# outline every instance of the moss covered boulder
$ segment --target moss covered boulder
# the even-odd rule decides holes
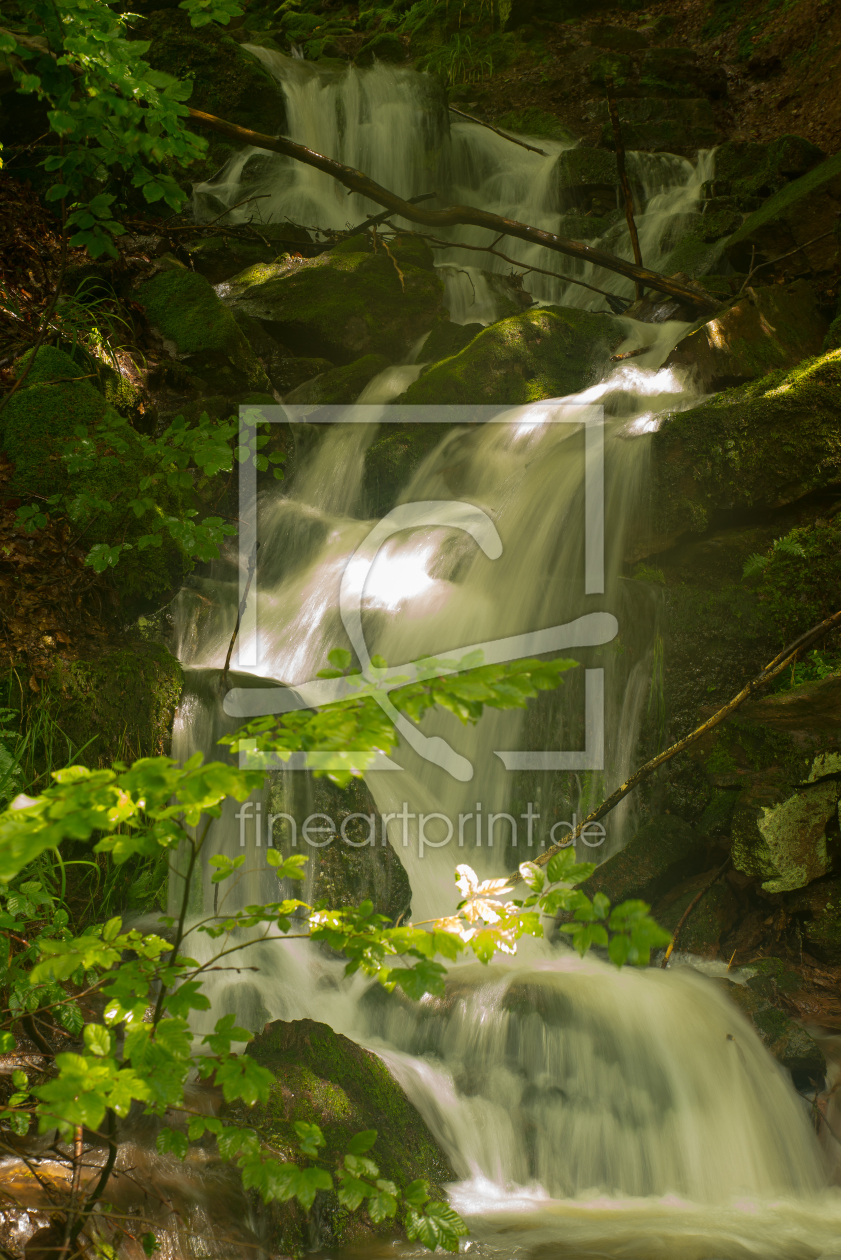
[[[619,183],[618,169],[615,154],[602,149],[595,149],[579,146],[562,152],[559,156],[553,172],[557,190],[558,202],[561,209],[601,215],[616,208]]]
[[[411,404],[491,404],[514,405],[573,394],[598,378],[608,364],[609,356],[626,336],[624,328],[612,317],[571,308],[549,307],[527,311],[500,321],[483,330],[461,352],[435,365],[408,388],[402,400]]]
[[[817,306],[815,294],[809,282],[800,281],[788,287],[776,285],[752,290],[714,318],[682,339],[668,357],[664,366],[692,368],[704,392],[718,391],[760,377],[773,370],[793,367],[804,358],[819,355],[827,329],[827,321]]]
[[[369,354],[344,367],[339,367],[306,381],[284,397],[284,402],[292,404],[312,404],[321,405],[354,403],[366,384],[391,364],[388,359],[378,354]]]
[[[403,1188],[418,1177],[429,1180],[433,1197],[442,1197],[441,1186],[456,1177],[426,1125],[379,1057],[332,1030],[329,1026],[309,1020],[271,1023],[248,1047],[247,1053],[276,1076],[268,1103],[234,1110],[236,1120],[265,1132],[274,1150],[295,1160],[298,1142],[292,1125],[297,1121],[319,1124],[326,1138],[327,1162],[338,1167],[349,1139],[359,1131],[374,1129],[379,1136],[369,1155],[377,1164],[381,1175]],[[308,1219],[296,1204],[271,1205],[270,1246],[273,1253],[288,1254],[361,1242],[375,1235],[393,1237],[401,1232],[399,1224],[389,1220],[376,1227],[363,1211],[351,1212],[341,1206],[333,1192],[320,1192]]]
[[[315,259],[279,263],[262,269],[245,287],[237,282],[230,295],[237,308],[263,321],[272,333],[297,354],[308,357],[324,357],[341,366],[375,352],[397,361],[404,357],[412,344],[442,315],[443,283],[434,271],[432,254],[425,242],[408,235],[389,244],[390,257],[382,247],[374,254],[366,237],[354,237]]]
[[[649,552],[666,550],[686,531],[704,532],[722,514],[746,508],[776,508],[795,501],[812,491],[841,481],[841,350],[805,361],[790,371],[771,372],[755,382],[725,392],[691,410],[667,417],[653,439]]]
[[[767,144],[750,141],[727,141],[716,150],[714,188],[715,194],[745,199],[755,197],[768,198],[792,181],[806,174],[824,160],[825,155],[817,146],[804,138],[793,135],[785,135]]]
[[[686,822],[673,815],[654,816],[642,826],[623,850],[607,859],[580,888],[591,898],[598,892],[604,893],[613,904],[627,899],[641,899],[651,902],[661,896],[681,879],[697,874],[704,868],[706,845]]]
[[[484,325],[480,323],[457,324],[445,319],[436,323],[423,345],[419,355],[419,360],[426,365],[422,371],[428,371],[433,364],[457,354],[468,345],[480,333],[484,330]]]
[[[115,759],[130,762],[142,758],[169,754],[172,726],[182,687],[182,672],[179,662],[160,645],[138,642],[105,651],[95,659],[58,662],[31,705],[59,728],[71,745],[81,764],[93,767],[109,767]]]
[[[714,958],[718,955],[720,940],[731,927],[737,916],[738,906],[737,898],[726,879],[715,879],[717,867],[713,867],[679,883],[653,905],[652,913],[657,922],[672,934],[681,925],[676,948],[701,957]],[[700,892],[702,896],[684,921],[683,917]]]
[[[789,900],[789,909],[797,915],[801,922],[805,948],[818,959],[832,966],[841,966],[841,880],[836,876],[813,884],[802,890]]]
[[[826,1061],[820,1048],[803,1028],[770,1001],[764,990],[764,977],[756,977],[743,986],[723,978],[713,982],[722,987],[736,1007],[748,1018],[772,1055],[791,1072],[795,1085],[802,1089],[809,1087],[821,1088],[826,1071]]]
[[[150,15],[139,30],[142,38],[151,41],[147,56],[151,66],[193,84],[189,105],[250,129],[274,134],[286,131],[285,100],[280,86],[258,58],[214,24],[193,28],[187,13],[175,7],[161,7]],[[204,174],[210,174],[235,151],[235,145],[213,135]],[[208,132],[197,128],[206,139]]]
[[[729,240],[727,250],[729,261],[737,271],[748,271],[752,263],[770,262],[786,254],[783,270],[792,274],[821,273],[836,267],[839,243],[833,232],[841,207],[841,154],[837,154],[782,188],[751,214]]]
[[[661,151],[694,156],[698,148],[712,147],[720,138],[712,107],[706,96],[674,99],[669,96],[660,97],[652,96],[620,98],[617,103],[624,145],[627,150]],[[614,140],[606,102],[598,101],[592,111],[595,120],[604,124],[598,143],[605,149],[613,150]]]
[[[210,393],[234,395],[247,390],[270,391],[268,378],[232,313],[220,300],[205,277],[180,267],[174,267],[160,272],[139,286],[136,299],[144,306],[148,322],[159,331],[167,348],[205,382]]]

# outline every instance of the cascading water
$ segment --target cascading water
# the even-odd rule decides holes
[[[788,1079],[714,983],[691,968],[623,973],[537,942],[513,965],[454,967],[446,998],[408,1006],[341,979],[341,965],[302,945],[269,943],[251,949],[256,979],[215,993],[214,1019],[229,1006],[255,1027],[268,1018],[319,1018],[381,1052],[448,1153],[460,1180],[452,1194],[483,1254],[504,1257],[684,1257],[688,1260],[810,1260],[840,1256],[841,1206],[805,1108]],[[648,433],[661,410],[692,405],[691,386],[660,366],[686,325],[627,322],[628,347],[648,351],[555,409],[555,418],[592,404],[605,407],[605,593],[583,593],[583,426],[551,422],[546,404],[512,410],[494,423],[447,430],[400,495],[400,503],[459,500],[481,508],[500,534],[502,555],[491,560],[459,529],[431,525],[393,538],[380,552],[365,585],[361,616],[368,649],[395,664],[565,622],[607,608],[620,622],[620,644],[570,651],[585,667],[605,671],[605,774],[517,777],[504,770],[496,750],[583,746],[584,671],[567,674],[562,699],[545,698],[531,716],[489,714],[473,729],[445,717],[424,719],[423,732],[444,738],[475,767],[470,783],[459,782],[402,744],[396,756],[402,771],[371,771],[366,777],[380,814],[395,815],[406,801],[411,821],[393,820],[387,835],[410,874],[414,919],[445,913],[453,901],[452,868],[464,859],[483,873],[501,873],[506,845],[476,844],[476,809],[511,814],[521,831],[507,862],[530,856],[520,808],[530,798],[550,821],[624,777],[632,763],[649,696],[659,606],[649,588],[621,577],[625,535],[643,511]],[[423,76],[387,67],[337,74],[254,49],[284,85],[291,137],[367,172],[405,197],[431,191],[555,228],[550,173],[562,146],[542,141],[550,157],[525,153],[479,127],[459,123],[448,132],[442,105]],[[345,644],[338,589],[350,559],[371,530],[364,498],[364,455],[376,432],[374,423],[329,429],[290,488],[260,501],[259,640],[251,675],[296,685],[315,677],[331,648]],[[216,681],[235,620],[240,574],[232,557],[178,603],[178,650],[192,680],[176,726],[176,753],[217,753],[215,738],[238,724],[223,715]],[[365,219],[372,207],[315,171],[251,150],[197,192],[197,208],[232,205],[246,194],[270,193],[264,217],[336,228]],[[628,155],[632,174],[646,201],[639,225],[644,259],[655,268],[668,253],[712,167],[710,154],[693,164],[669,155]],[[509,264],[454,249],[440,252],[451,316],[462,322],[493,320],[497,292],[486,273],[502,274]],[[269,801],[264,797],[258,831],[226,812],[213,831],[209,851],[248,852],[250,872],[233,895],[245,902],[273,899],[277,881],[261,859]],[[422,846],[418,814],[471,815],[462,845]],[[603,300],[564,281],[534,275],[528,283],[537,299],[593,307]],[[506,248],[520,262],[573,276],[578,265],[516,242]],[[361,401],[380,403],[404,389],[413,369],[402,367],[371,383]],[[621,847],[633,819],[616,811],[602,853]],[[279,776],[271,800],[295,798],[295,771]],[[627,295],[627,282],[588,271],[587,282]],[[629,257],[626,229],[618,224],[602,244]],[[478,243],[474,229],[458,229],[449,240]],[[199,896],[208,912],[215,892],[207,881]]]

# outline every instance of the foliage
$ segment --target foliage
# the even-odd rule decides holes
[[[390,669],[381,657],[373,657],[370,678],[351,668],[351,653],[339,648],[329,654],[330,667],[319,672],[319,678],[342,678],[349,697],[315,712],[308,710],[257,718],[235,734],[219,741],[258,761],[260,754],[275,754],[285,761],[294,752],[307,751],[314,775],[327,777],[344,788],[352,776],[360,777],[379,752],[388,755],[397,746],[397,733],[392,719],[395,707],[417,723],[434,706],[450,712],[464,724],[477,722],[485,706],[498,709],[526,708],[528,699],[561,684],[560,674],[579,663],[562,658],[549,662],[525,659],[498,665],[481,666],[481,651],[457,661],[428,658],[413,664],[414,679]],[[330,754],[330,767],[321,766],[318,754]],[[347,768],[333,768],[341,761]]]
[[[114,411],[108,408],[93,429],[77,425],[73,436],[59,443],[68,477],[68,488],[48,497],[43,507],[32,504],[19,508],[17,517],[28,533],[45,527],[50,519],[67,520],[80,539],[98,522],[107,521],[110,535],[120,541],[94,543],[85,560],[98,574],[117,565],[123,555],[134,549],[160,548],[168,535],[188,557],[200,560],[216,558],[222,537],[236,532],[235,526],[225,523],[221,517],[207,516],[197,523],[198,509],[181,505],[177,513],[163,511],[158,501],[162,490],[173,492],[177,503],[200,477],[208,478],[232,468],[231,441],[238,429],[233,422],[212,422],[205,413],[195,425],[189,425],[182,416],[176,417],[158,438],[138,433]],[[131,542],[125,541],[130,526],[137,524]]]
[[[758,553],[754,553],[745,561],[743,569],[743,579],[761,576],[775,553],[783,555],[805,557],[804,547],[796,539],[796,530],[791,530],[788,535],[775,539],[770,553],[764,556]]]
[[[447,85],[454,85],[480,82],[493,75],[493,56],[487,49],[480,51],[475,48],[470,36],[457,31],[446,44],[431,51],[423,60],[421,68],[443,78]]]
[[[0,52],[6,57],[20,91],[35,94],[47,104],[50,127],[59,144],[44,161],[44,167],[57,178],[47,194],[48,200],[64,202],[69,209],[65,226],[72,231],[71,247],[86,246],[92,257],[117,253],[113,238],[125,231],[116,219],[115,195],[101,190],[112,171],[123,175],[152,204],[162,202],[177,212],[187,198],[165,166],[185,166],[205,153],[207,142],[183,127],[191,85],[150,67],[143,58],[150,44],[129,37],[129,27],[137,15],[115,12],[115,0],[29,0],[22,28],[0,30]],[[226,24],[242,10],[236,0],[181,0],[195,27],[215,20]]]
[[[575,888],[595,867],[578,862],[571,847],[554,855],[545,870],[526,862],[515,876],[481,882],[467,865],[455,872],[462,898],[454,914],[430,923],[393,926],[367,902],[341,911],[307,904],[293,896],[186,924],[191,890],[212,819],[219,817],[226,796],[242,802],[264,782],[262,773],[204,760],[197,754],[183,765],[163,756],[97,771],[74,765],[52,773],[53,785],[36,797],[19,795],[0,816],[0,925],[8,944],[0,975],[7,1018],[0,1027],[0,1051],[14,1050],[14,1028],[23,1021],[30,1033],[55,1024],[82,1041],[33,1076],[15,1072],[13,1093],[0,1110],[0,1125],[23,1137],[33,1124],[67,1142],[83,1127],[103,1135],[113,1153],[116,1149],[115,1121],[137,1103],[151,1116],[182,1115],[187,1131],[164,1126],[158,1135],[158,1151],[185,1157],[190,1143],[208,1133],[215,1138],[220,1155],[240,1167],[244,1187],[257,1189],[265,1201],[295,1199],[309,1212],[319,1191],[336,1188],[340,1202],[352,1210],[364,1204],[374,1222],[404,1214],[407,1234],[425,1245],[455,1251],[466,1226],[446,1204],[429,1202],[426,1183],[414,1182],[401,1194],[368,1155],[377,1135],[369,1131],[352,1138],[337,1168],[326,1167],[325,1138],[316,1124],[295,1123],[298,1147],[291,1162],[257,1126],[234,1126],[186,1107],[184,1086],[193,1071],[213,1080],[226,1101],[267,1102],[274,1076],[253,1058],[233,1050],[252,1037],[226,1014],[197,1046],[189,1015],[211,1006],[201,987],[205,971],[257,941],[303,936],[345,954],[347,975],[360,970],[390,991],[399,986],[412,999],[444,992],[445,965],[468,951],[485,964],[498,952],[513,954],[522,935],[543,935],[543,921],[566,915],[563,927],[582,956],[592,945],[606,947],[613,963],[643,965],[668,936],[650,919],[646,903],[628,902],[613,909],[601,893],[590,899]],[[161,919],[174,939],[126,928],[117,915],[74,934],[66,909],[32,872],[66,841],[89,845],[119,868],[132,859],[181,855],[182,898],[178,918]],[[573,664],[564,660],[548,663],[533,660],[442,675],[442,662],[422,662],[414,679],[394,692],[404,709],[417,719],[433,706],[475,722],[485,707],[519,707]],[[335,705],[339,729],[349,721],[363,744],[394,742],[364,716],[370,696]],[[306,858],[268,849],[265,857],[280,880],[302,880]],[[209,858],[216,885],[241,878],[246,856]],[[201,965],[182,951],[187,937],[195,931],[217,942],[213,956]],[[71,1233],[75,1243],[105,1185],[77,1209]],[[347,653],[338,649],[326,674],[353,682]],[[96,993],[101,1016],[89,1020],[83,1001]],[[529,891],[523,900],[509,897],[521,880]]]

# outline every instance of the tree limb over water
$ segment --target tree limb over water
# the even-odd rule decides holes
[[[190,116],[198,123],[241,143],[279,153],[320,170],[352,190],[412,222],[428,227],[439,228],[458,225],[471,225],[520,239],[613,272],[695,308],[706,310],[716,310],[719,304],[695,288],[674,278],[666,277],[591,246],[468,205],[454,205],[441,210],[427,210],[404,200],[375,182],[367,175],[284,137],[273,137],[252,131],[190,107]]]

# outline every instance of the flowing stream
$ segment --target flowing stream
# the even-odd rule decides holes
[[[620,781],[637,760],[657,692],[659,600],[656,587],[622,577],[627,538],[644,518],[649,433],[662,410],[693,405],[692,383],[660,365],[687,325],[628,321],[625,348],[648,348],[572,398],[512,409],[487,424],[447,427],[399,496],[399,504],[458,502],[478,508],[500,541],[496,556],[452,522],[420,524],[387,540],[368,573],[365,542],[373,527],[365,501],[364,459],[386,413],[327,429],[295,481],[259,500],[258,634],[242,636],[238,683],[276,678],[294,687],[315,678],[333,647],[348,645],[338,600],[348,565],[361,565],[357,592],[367,649],[397,666],[425,655],[456,657],[472,646],[608,613],[619,632],[564,650],[584,667],[570,672],[558,694],[544,695],[528,713],[487,714],[472,728],[447,715],[425,717],[421,733],[446,741],[473,769],[469,779],[455,777],[402,740],[393,769],[373,769],[365,777],[376,807],[373,857],[390,841],[410,875],[414,920],[446,913],[454,903],[453,868],[465,860],[482,875],[503,873],[550,842],[550,832]],[[805,1260],[841,1256],[841,1204],[803,1099],[714,981],[695,967],[618,972],[594,958],[582,962],[560,946],[534,942],[508,965],[454,967],[446,998],[413,1005],[343,980],[341,965],[299,942],[251,948],[258,974],[246,983],[215,982],[213,1018],[230,1008],[256,1028],[269,1017],[322,1019],[382,1054],[452,1160],[458,1179],[451,1196],[472,1227],[467,1249],[487,1256]],[[465,200],[537,225],[558,228],[552,170],[563,145],[540,140],[549,157],[526,153],[479,126],[447,122],[442,103],[422,75],[385,66],[338,75],[255,48],[284,86],[290,136],[360,169],[405,197],[436,190],[441,204]],[[176,726],[176,755],[218,754],[214,740],[239,723],[222,712],[217,681],[236,616],[240,572],[233,552],[177,601],[177,649],[189,681]],[[372,207],[316,171],[251,150],[195,192],[199,212],[266,191],[262,217],[336,229],[365,220]],[[275,898],[277,883],[264,861],[267,842],[308,851],[301,836],[302,775],[279,772],[244,820],[231,807],[213,828],[210,852],[247,853],[246,874],[232,897],[243,903]],[[645,262],[658,268],[680,235],[714,159],[702,153],[696,164],[668,155],[628,155],[644,205],[640,234]],[[438,250],[453,320],[490,322],[509,264],[459,248]],[[604,299],[568,282],[578,264],[509,240],[506,253],[562,277],[530,276],[527,285],[536,300],[604,309]],[[589,580],[585,431],[591,414],[604,441],[604,556],[601,577]],[[570,754],[563,771],[507,768],[503,754],[533,749]],[[387,403],[421,368],[408,363],[368,386],[361,402]],[[612,814],[596,860],[620,848],[634,831],[633,803]],[[601,734],[585,722],[590,684],[604,703]],[[628,297],[628,283],[590,270],[587,281]],[[603,243],[630,257],[626,229],[616,225]],[[460,228],[449,241],[476,245],[482,233]],[[208,872],[194,909],[214,905]]]

